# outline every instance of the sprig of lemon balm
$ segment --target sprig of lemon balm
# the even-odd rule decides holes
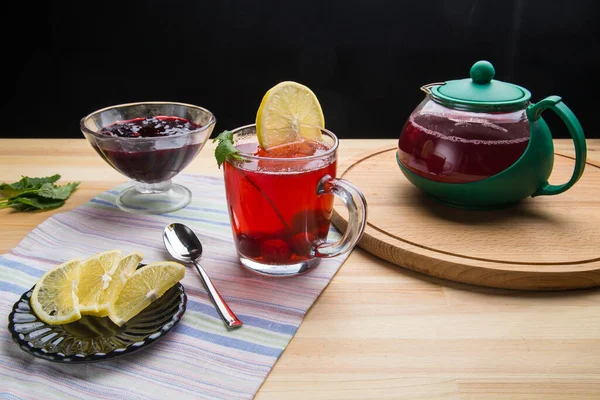
[[[19,181],[12,183],[4,183],[0,184],[0,209],[12,207],[15,211],[28,211],[54,209],[62,206],[72,193],[79,186],[80,182],[73,182],[60,186],[55,184],[62,176],[58,174],[47,177],[35,178],[24,176]]]
[[[213,143],[218,141],[219,142],[215,150],[215,156],[219,169],[227,157],[237,158],[241,158],[239,155],[239,150],[234,146],[233,139],[233,132],[227,130],[220,133],[217,137],[213,139]]]

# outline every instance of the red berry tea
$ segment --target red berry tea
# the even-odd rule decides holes
[[[329,149],[325,144],[305,140],[285,145],[266,151],[258,147],[257,143],[248,143],[236,146],[243,153],[269,158],[247,163],[234,161],[235,166],[228,162],[224,163],[224,172],[228,206],[237,250],[245,258],[264,264],[292,264],[310,259],[311,250],[314,244],[326,240],[329,228],[333,205],[333,194],[317,195],[318,182],[326,175],[336,177],[336,158],[301,158],[326,153]]]
[[[398,145],[398,156],[403,165],[416,174],[434,181],[450,183],[466,183],[488,178],[508,168],[520,158],[529,144],[529,123],[525,118],[505,122],[493,121],[456,120],[447,116],[417,115],[413,114],[403,128]]]

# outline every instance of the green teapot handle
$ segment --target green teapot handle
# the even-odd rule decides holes
[[[544,195],[555,195],[564,192],[573,186],[580,178],[583,173],[585,167],[587,154],[587,147],[583,130],[578,120],[572,111],[564,104],[559,96],[550,96],[534,104],[530,105],[526,111],[529,121],[533,122],[539,119],[542,113],[547,109],[554,111],[566,125],[571,136],[574,142],[575,154],[575,165],[573,173],[570,179],[567,183],[560,185],[552,185],[546,182],[531,196],[534,197]]]

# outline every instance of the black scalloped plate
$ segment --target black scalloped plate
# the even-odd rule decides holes
[[[49,325],[38,319],[30,306],[30,299],[33,288],[23,294],[14,305],[9,317],[9,329],[13,339],[22,350],[36,357],[55,362],[74,363],[97,362],[128,354],[146,347],[165,335],[179,322],[186,309],[187,299],[183,286],[179,282],[120,328],[107,317],[82,316],[78,321],[63,325]]]

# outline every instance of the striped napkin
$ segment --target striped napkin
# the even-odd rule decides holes
[[[59,364],[36,358],[22,351],[12,340],[6,327],[0,332],[0,397],[10,399],[31,398],[35,399],[68,398],[168,399],[172,398],[249,399],[253,397],[301,324],[305,314],[345,260],[345,256],[324,260],[318,268],[303,276],[282,279],[262,278],[239,267],[233,243],[226,205],[222,178],[182,174],[175,181],[188,187],[193,193],[193,201],[184,209],[167,215],[136,215],[123,212],[115,206],[116,196],[130,184],[122,185],[101,194],[77,209],[53,215],[37,227],[15,248],[0,258],[0,316],[5,323],[14,303],[51,267],[71,258],[82,257],[110,249],[122,249],[124,253],[138,251],[145,255],[144,262],[170,259],[163,246],[161,234],[167,223],[180,222],[192,227],[203,243],[204,251],[201,261],[219,291],[244,324],[240,330],[227,331],[208,297],[194,269],[188,268],[183,282],[188,298],[187,309],[182,320],[170,333],[150,347],[119,358],[91,364]],[[332,227],[329,237],[335,239],[340,236]]]

